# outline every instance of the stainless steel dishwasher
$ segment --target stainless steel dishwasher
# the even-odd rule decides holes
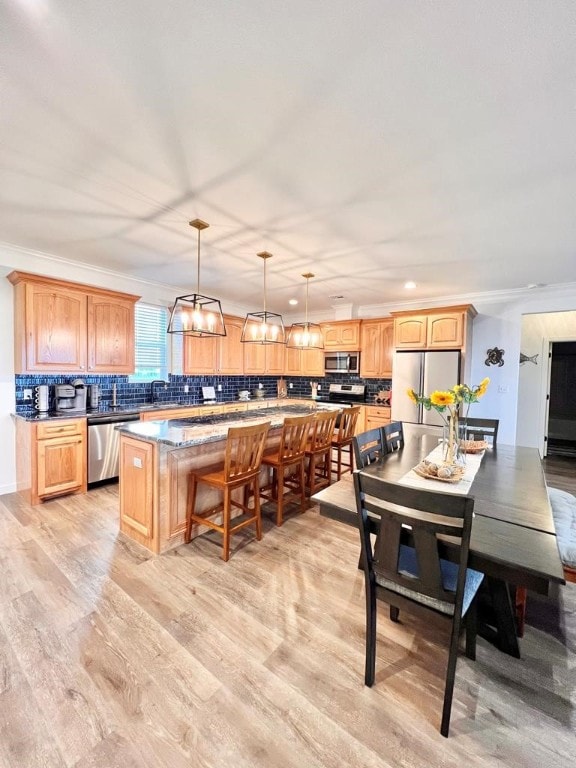
[[[119,471],[119,431],[115,428],[120,425],[139,420],[139,414],[135,412],[130,414],[124,413],[93,415],[87,416],[88,438],[88,484],[118,477]]]

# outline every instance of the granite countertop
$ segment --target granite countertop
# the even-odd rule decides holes
[[[175,447],[188,447],[225,439],[229,427],[246,425],[270,421],[271,428],[281,427],[286,417],[309,414],[313,410],[323,410],[322,406],[312,402],[310,405],[290,405],[264,408],[230,414],[218,414],[210,416],[142,422],[135,422],[118,427],[119,431],[134,438],[161,443]]]
[[[99,408],[82,411],[72,411],[62,412],[52,411],[45,413],[39,413],[31,407],[17,406],[16,412],[12,416],[35,422],[40,421],[82,418],[88,418],[93,416],[118,414],[122,415],[135,414],[143,412],[197,408],[210,408],[216,406],[223,406],[245,401],[235,400],[233,401],[218,401],[214,403],[195,403],[191,402],[185,403],[180,402],[136,403],[118,405],[102,404]],[[262,398],[263,402],[280,399],[276,397]],[[301,398],[305,401],[310,401],[310,398]],[[255,398],[247,402],[256,402]],[[291,399],[301,399],[296,397]]]

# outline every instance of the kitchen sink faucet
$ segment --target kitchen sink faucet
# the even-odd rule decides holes
[[[160,385],[165,392],[168,386],[167,382],[163,380],[153,380],[151,383],[151,402],[154,403],[158,401],[158,397],[156,393],[157,389]]]

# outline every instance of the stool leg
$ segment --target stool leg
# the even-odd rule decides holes
[[[185,543],[189,543],[191,540],[192,516],[195,510],[195,506],[197,486],[197,480],[195,475],[192,475],[190,479],[189,494],[189,499],[187,513],[187,517],[185,537]]]
[[[339,444],[337,447],[337,478],[338,482],[341,478],[342,472],[342,446]]]
[[[280,464],[274,473],[276,478],[276,526],[282,526],[283,522],[283,513],[284,491],[284,466]]]
[[[223,517],[222,521],[223,527],[223,552],[222,557],[225,562],[229,561],[230,545],[230,515],[231,507],[230,502],[231,496],[231,492],[229,488],[225,486],[224,490],[223,511]]]
[[[302,458],[298,468],[298,470],[300,481],[300,489],[301,501],[300,505],[302,514],[306,509],[306,483],[304,462],[304,458]]]
[[[262,540],[262,525],[260,504],[259,485],[259,475],[257,475],[253,478],[252,482],[254,498],[254,507],[256,530],[256,536],[257,540]]]

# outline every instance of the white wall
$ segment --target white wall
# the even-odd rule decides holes
[[[516,442],[521,445],[543,448],[542,438],[544,434],[547,408],[545,399],[548,369],[548,362],[547,358],[550,341],[561,341],[576,340],[576,311],[567,311],[524,315],[522,325],[521,348],[523,353],[529,356],[538,354],[537,365],[527,361],[520,368],[518,395],[518,418],[516,434]]]

